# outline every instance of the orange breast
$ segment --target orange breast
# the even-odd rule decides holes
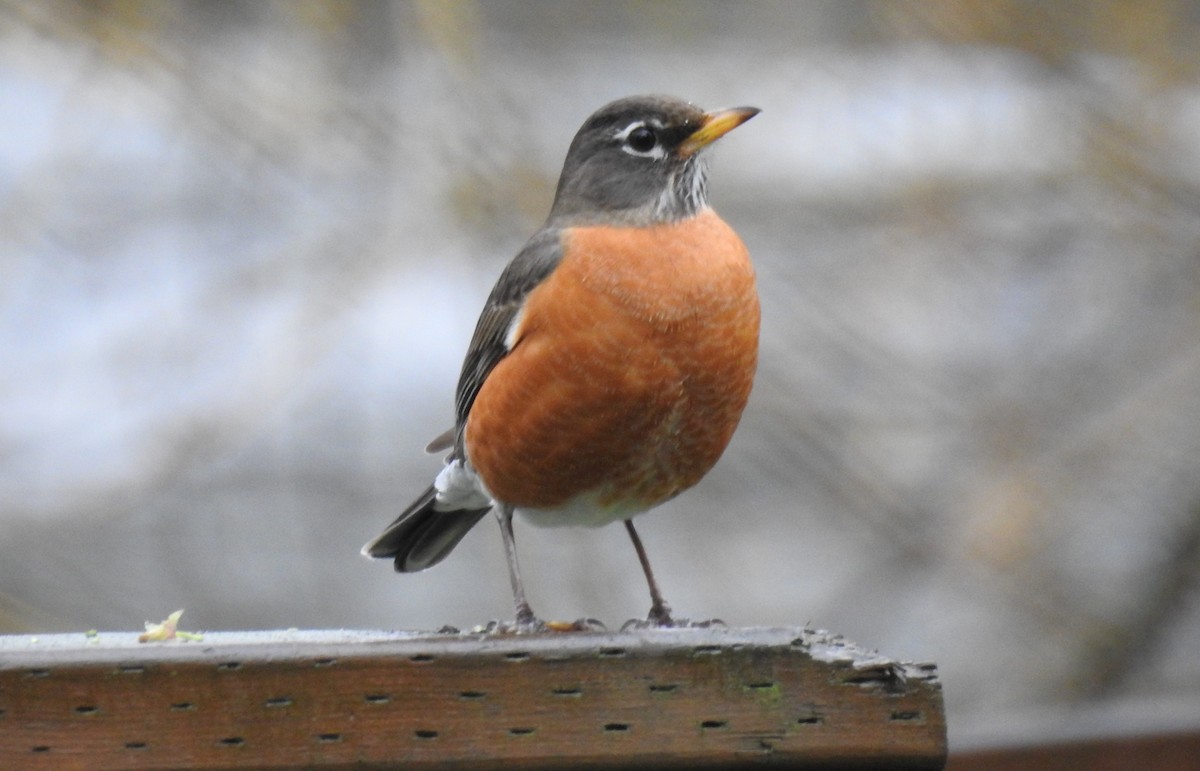
[[[652,507],[695,484],[714,465],[730,439],[748,399],[757,360],[759,307],[749,255],[737,235],[713,212],[706,211],[687,221],[651,228],[573,228],[564,232],[565,257],[555,271],[528,296],[511,351],[493,370],[477,395],[466,425],[466,454],[493,495],[499,500],[524,508],[555,509],[585,496],[606,510],[633,513]]]

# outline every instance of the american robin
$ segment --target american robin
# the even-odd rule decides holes
[[[518,510],[535,525],[601,525],[623,520],[648,582],[652,603],[648,621],[661,626],[673,623],[631,519],[695,485],[717,461],[734,432],[747,401],[756,367],[760,313],[752,264],[740,237],[708,206],[706,148],[760,111],[751,106],[706,112],[685,101],[661,96],[637,96],[614,101],[590,115],[570,144],[548,220],[502,272],[481,313],[457,383],[455,427],[429,445],[428,452],[450,451],[435,482],[378,537],[363,548],[364,556],[393,559],[397,572],[419,571],[440,562],[490,509],[498,515],[520,629],[538,625],[525,595],[517,563],[511,517]]]

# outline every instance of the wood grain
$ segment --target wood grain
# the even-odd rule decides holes
[[[826,633],[795,629],[718,628],[512,635],[317,631],[210,633],[200,642],[137,643],[134,633],[0,637],[0,768],[79,769],[366,767],[444,768],[723,767],[764,764],[812,768],[939,769],[945,763],[946,743],[941,691],[933,665],[902,664],[867,652]]]

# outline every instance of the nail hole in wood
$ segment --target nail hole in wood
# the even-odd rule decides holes
[[[607,732],[624,732],[629,730],[630,725],[625,723],[608,723],[604,725],[604,730]]]
[[[31,748],[31,752],[36,753],[44,753],[50,751],[50,747],[46,745],[36,745]]]
[[[843,684],[864,687],[878,687],[889,693],[902,693],[904,689],[904,680],[894,665],[883,665],[858,671],[843,678]]]
[[[771,681],[759,681],[757,682],[752,682],[747,684],[747,688],[755,690],[764,690],[774,688],[776,684]]]
[[[435,660],[435,656],[428,654],[417,654],[409,657],[411,662],[418,663],[427,663]]]
[[[174,703],[169,706],[172,711],[191,711],[195,710],[195,705],[190,702],[180,702],[178,703]]]
[[[516,651],[505,654],[504,659],[511,661],[524,661],[530,659],[530,653],[523,651]]]
[[[343,739],[340,733],[323,733],[317,735],[317,741],[321,743],[338,743]]]
[[[459,692],[460,698],[470,700],[486,698],[486,693],[481,691],[468,690]]]
[[[147,748],[147,742],[132,741],[134,742],[126,742],[123,747],[128,750],[143,750]]]
[[[217,742],[221,745],[231,747],[238,747],[245,744],[244,738],[237,736],[228,737],[222,738]]]
[[[804,715],[797,718],[796,723],[800,725],[816,725],[824,723],[824,716],[817,714],[807,714],[809,715]]]
[[[118,666],[118,672],[122,674],[139,675],[145,673],[145,667],[141,665],[128,664]]]
[[[627,655],[626,649],[618,647],[606,647],[599,649],[598,656],[605,658],[619,658]]]
[[[316,667],[327,667],[335,665],[337,662],[337,658],[327,657],[325,658],[319,658],[313,661],[313,665]]]
[[[218,664],[217,667],[218,671],[235,671],[242,668],[242,663],[237,661],[231,661],[229,662],[223,662]]]
[[[705,720],[700,723],[701,729],[719,729],[727,727],[727,721],[721,720]]]
[[[99,707],[92,705],[81,705],[74,709],[75,713],[82,715],[93,715],[99,712]]]
[[[288,697],[275,697],[271,698],[268,698],[263,705],[268,708],[278,708],[291,706],[294,703],[292,698]]]
[[[392,700],[389,694],[369,694],[364,697],[364,702],[371,704],[387,704]]]
[[[574,697],[581,696],[582,692],[581,687],[559,687],[552,690],[553,694],[557,696]]]
[[[918,721],[922,719],[922,713],[919,711],[893,711],[890,718],[893,721],[900,721],[905,722]]]
[[[417,738],[427,740],[437,738],[439,734],[436,730],[423,729],[419,729],[414,732]]]
[[[669,684],[649,684],[649,690],[653,693],[670,693],[678,690],[678,684],[671,683]]]
[[[513,736],[524,736],[533,734],[536,729],[531,727],[515,727],[509,729],[508,733]]]

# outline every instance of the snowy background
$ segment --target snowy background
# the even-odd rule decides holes
[[[581,120],[602,103],[631,93],[667,92],[709,107],[754,104],[764,112],[720,145],[711,178],[712,202],[747,241],[758,267],[764,311],[760,374],[743,424],[720,465],[699,487],[639,521],[666,597],[680,614],[746,625],[814,624],[896,657],[938,661],[945,682],[953,746],[975,746],[1033,734],[1200,725],[1200,95],[1200,4],[985,0],[891,2],[667,3],[13,2],[0,2],[0,633],[133,628],[184,607],[184,629],[303,627],[434,628],[512,615],[498,531],[486,520],[442,566],[403,577],[357,553],[437,472],[423,445],[451,424],[454,381],[480,305],[499,271],[546,215],[564,151]],[[517,527],[532,605],[546,618],[598,617],[615,626],[649,607],[636,561],[622,528],[541,531]]]

